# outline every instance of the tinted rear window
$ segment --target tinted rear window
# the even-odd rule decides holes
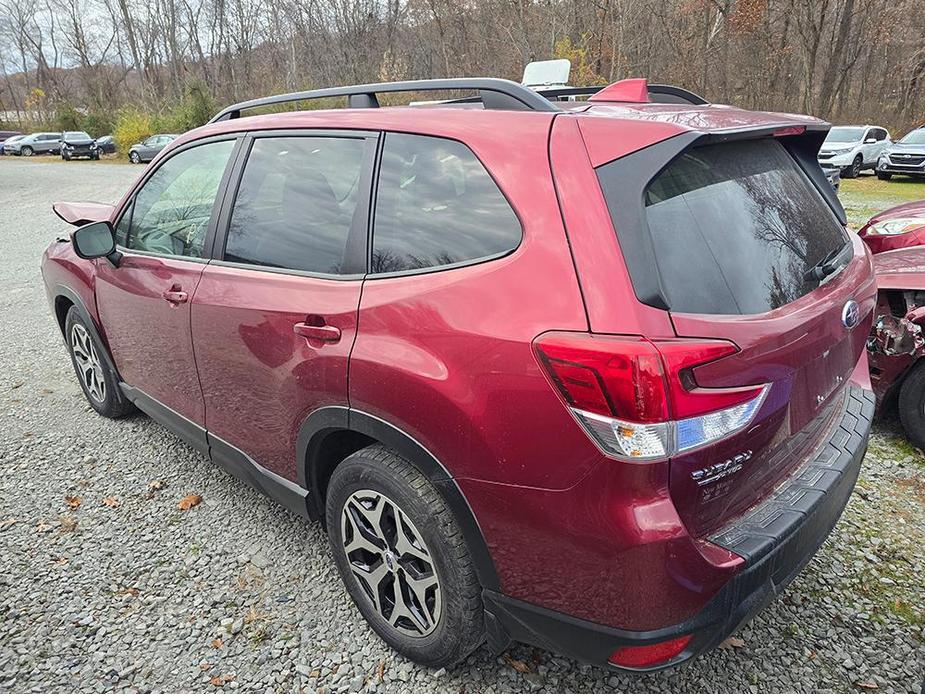
[[[650,182],[644,193],[645,215],[663,293],[672,311],[712,314],[762,314],[798,299],[819,286],[819,281],[804,281],[804,273],[830,253],[844,247],[848,240],[832,211],[783,146],[772,139],[697,147],[679,156]],[[613,164],[602,167],[598,174],[606,196],[612,194],[611,187],[620,183],[616,177],[608,177],[605,169]]]

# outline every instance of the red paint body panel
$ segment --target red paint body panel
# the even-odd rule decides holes
[[[925,200],[919,200],[892,207],[872,217],[859,231],[859,235],[869,247],[872,253],[877,254],[896,249],[913,247],[925,245]],[[886,221],[899,218],[920,218],[922,226],[906,233],[894,235],[880,235],[871,233],[871,227],[878,222]]]
[[[913,247],[915,248],[897,249],[886,253],[878,254],[873,258],[873,264],[876,275],[876,281],[879,289],[902,289],[925,290],[925,247]]]
[[[275,473],[294,481],[297,477],[295,453],[299,426],[311,411],[327,405],[347,406],[347,361],[356,332],[356,315],[362,281],[341,281],[211,265],[204,272],[192,303],[192,327],[194,344],[205,405],[205,421],[208,431],[237,447]],[[325,324],[341,329],[341,340],[331,343],[296,335],[292,327],[311,316],[322,318]]]
[[[172,304],[163,297],[167,291],[182,291],[192,298],[205,267],[205,263],[125,253],[118,269],[104,260],[93,261],[97,267],[95,292],[101,326],[116,365],[123,380],[189,419],[201,425],[204,421],[204,407],[194,358],[190,328],[190,303]]]
[[[114,213],[114,206],[109,204],[90,202],[55,202],[52,209],[60,219],[72,225],[81,225],[93,222],[106,221],[111,219]]]
[[[351,358],[350,405],[389,421],[419,439],[455,476],[555,489],[571,486],[603,458],[575,423],[546,380],[532,353],[532,340],[547,329],[586,330],[588,326],[551,177],[546,146],[549,122],[544,119],[527,119],[499,141],[490,131],[469,135],[466,141],[480,157],[520,217],[524,233],[520,247],[506,258],[462,268],[403,277],[366,280],[358,319],[360,330]]]
[[[742,559],[717,547],[697,543],[690,537],[672,502],[668,491],[669,471],[667,463],[640,465],[608,460],[572,488],[560,491],[540,490],[464,480],[459,482],[478,519],[493,554],[505,594],[595,622],[635,630],[647,630],[682,621],[695,614],[742,565]]]

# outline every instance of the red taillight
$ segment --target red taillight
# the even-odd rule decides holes
[[[664,663],[682,653],[692,638],[691,634],[671,640],[650,645],[623,647],[614,652],[609,659],[610,663],[618,666],[630,668],[646,668]]]
[[[659,353],[652,343],[642,338],[609,338],[561,333],[541,338],[537,345],[539,355],[559,390],[570,406],[592,413],[641,423],[666,421],[669,417],[666,386]]]
[[[766,391],[766,386],[749,386],[742,388],[698,388],[693,376],[693,368],[735,353],[738,347],[728,341],[679,339],[651,340],[635,336],[625,337],[597,336],[579,333],[548,333],[535,342],[538,357],[561,396],[594,440],[610,455],[637,460],[662,458],[709,443],[741,429],[753,416]]]

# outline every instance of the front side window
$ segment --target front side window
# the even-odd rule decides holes
[[[511,251],[519,245],[522,232],[518,218],[490,175],[469,148],[459,142],[435,137],[389,133],[385,139],[378,185],[373,240],[372,273],[386,273],[439,267],[491,257]]]
[[[366,142],[363,138],[317,137],[268,137],[255,140],[247,161],[233,208],[223,258],[227,261],[284,269],[327,274],[343,274],[349,234],[357,214],[365,214],[358,206]]]
[[[205,237],[219,186],[235,142],[231,139],[193,147],[181,152],[165,161],[143,185],[127,208],[117,228],[117,240],[129,249],[164,255],[195,257],[203,257]]]

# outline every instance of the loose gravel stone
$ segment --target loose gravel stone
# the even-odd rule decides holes
[[[529,667],[524,675],[482,648],[455,669],[436,672],[414,665],[384,646],[353,607],[331,563],[324,533],[236,480],[143,415],[117,421],[98,418],[85,403],[48,307],[37,264],[46,245],[69,230],[50,210],[52,200],[117,200],[142,169],[125,165],[0,158],[0,290],[0,556],[0,692],[191,692],[236,689],[248,692],[429,692],[582,694],[594,692],[765,693],[873,691],[920,694],[925,663],[925,461],[902,440],[894,421],[878,424],[857,489],[846,513],[821,551],[783,595],[736,634],[742,645],[713,651],[683,669],[636,677],[615,674],[536,649],[517,645],[508,655]],[[176,501],[191,493],[203,495],[203,503],[183,513]],[[82,499],[76,508],[66,497]]]

